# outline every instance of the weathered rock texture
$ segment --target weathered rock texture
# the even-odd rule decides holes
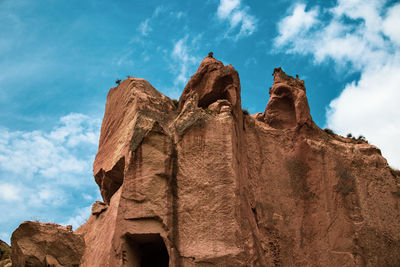
[[[51,223],[43,223],[32,221],[26,221],[19,226],[13,233],[11,240],[12,250],[12,260],[13,266],[20,267],[20,266],[29,267],[62,267],[60,266],[78,267],[85,247],[85,245],[83,237],[72,232],[72,227],[66,227]]]
[[[9,245],[1,240],[0,241],[0,267],[10,267],[11,265],[11,249]]]
[[[288,76],[279,68],[274,70],[274,83],[270,91],[270,100],[264,113],[246,116],[241,109],[239,76],[232,66],[225,66],[213,57],[206,57],[185,88],[176,109],[170,98],[161,94],[143,79],[130,78],[110,90],[102,127],[99,148],[94,164],[94,174],[104,201],[95,203],[89,220],[74,233],[84,236],[86,247],[80,265],[85,266],[400,266],[400,191],[398,186],[400,175],[389,167],[377,148],[362,141],[355,141],[322,131],[311,119],[303,81]]]
[[[274,79],[273,87],[270,90],[270,99],[263,115],[263,120],[270,126],[277,129],[298,128],[305,126],[309,128],[315,128],[316,126],[311,117],[308,102],[306,96],[306,90],[303,81],[296,77],[296,79],[284,73],[281,68],[276,68],[273,73]]]

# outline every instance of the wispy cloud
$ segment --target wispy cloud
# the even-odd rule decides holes
[[[75,229],[76,229],[84,223],[85,223],[90,216],[91,212],[91,206],[87,206],[87,207],[80,208],[76,210],[76,215],[72,217],[68,218],[68,220],[64,223],[61,224],[65,225],[72,225],[74,230]]]
[[[9,239],[10,241],[10,234],[6,232],[0,232],[0,239],[9,244],[10,244]]]
[[[241,0],[220,0],[220,2],[217,11],[217,16],[220,21],[226,22],[230,25],[225,37],[230,38],[237,40],[243,37],[249,36],[253,34],[257,29],[257,21],[256,17],[250,14],[250,9],[247,5],[242,5]]]
[[[141,22],[139,26],[139,30],[143,36],[147,36],[149,32],[153,31],[152,30],[152,28],[149,24],[150,20],[150,18],[145,19],[143,22]]]
[[[186,36],[176,41],[173,45],[173,48],[171,54],[171,58],[174,63],[170,65],[171,70],[175,75],[174,83],[175,89],[170,91],[171,97],[178,98],[181,91],[180,89],[187,83],[190,77],[196,70],[196,68],[201,60],[201,58],[195,54],[196,49],[198,44],[197,43],[202,36],[198,36],[193,38],[189,41],[189,37]]]
[[[383,22],[382,27],[383,25],[383,30],[386,36],[388,36],[391,40],[392,41],[398,45],[400,45],[400,26],[399,28],[400,22],[400,7],[399,3],[388,10],[386,17]]]
[[[156,23],[157,18],[162,15],[168,17],[172,19],[179,19],[183,17],[184,13],[180,11],[175,11],[163,6],[159,6],[154,9],[154,10],[151,16],[147,18],[139,24],[138,29],[142,36],[148,36],[151,31],[152,33],[153,29],[152,23]]]
[[[278,23],[278,35],[274,41],[275,49],[293,54],[312,55],[316,64],[333,61],[339,70],[349,72],[360,72],[360,78],[347,84],[340,96],[331,102],[327,110],[327,126],[342,134],[352,133],[357,135],[362,134],[371,142],[381,148],[384,155],[393,166],[400,168],[400,144],[397,139],[400,134],[400,111],[398,107],[398,99],[400,99],[400,49],[399,18],[400,4],[391,5],[387,6],[387,1],[351,1],[339,0],[333,8],[324,10],[317,6],[307,10],[305,4],[297,4],[291,8],[291,12]],[[320,14],[317,10],[323,10]]]
[[[292,38],[307,32],[310,28],[318,22],[317,18],[318,10],[314,9],[306,12],[306,4],[300,3],[293,6],[293,10],[291,15],[286,17],[280,21],[278,25],[278,29],[280,34],[275,40],[275,45],[280,46],[284,44]]]
[[[22,175],[27,179],[29,179],[36,175],[46,178],[53,179],[59,179],[61,174],[79,174],[89,168],[91,163],[89,158],[84,160],[77,157],[77,152],[87,145],[95,147],[98,140],[98,131],[99,121],[91,121],[90,118],[82,114],[75,114],[73,113],[60,119],[59,126],[55,127],[51,132],[47,133],[40,131],[25,132],[21,131],[11,132],[6,129],[0,129],[0,170]],[[64,181],[66,183],[73,183],[69,178]]]
[[[19,201],[21,200],[19,188],[12,184],[5,183],[1,183],[0,186],[0,198],[4,201],[10,202]]]
[[[68,220],[69,213],[63,214],[66,209],[74,207],[79,209],[80,205],[87,205],[98,197],[98,190],[93,178],[91,167],[97,148],[100,124],[100,120],[78,113],[73,113],[60,118],[58,124],[49,131],[36,130],[32,131],[11,131],[5,128],[0,129],[0,209],[5,216],[0,216],[0,229],[11,230],[10,227],[15,227],[22,221],[32,219],[42,219],[48,221],[59,222]],[[70,221],[76,224],[82,221],[77,217]],[[83,218],[83,212],[78,214]]]

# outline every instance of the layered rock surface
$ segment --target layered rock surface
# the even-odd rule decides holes
[[[206,57],[187,84],[177,106],[143,79],[130,78],[109,91],[101,133],[99,148],[94,164],[94,176],[105,202],[94,203],[90,219],[73,234],[84,238],[85,248],[80,262],[82,266],[400,266],[400,205],[399,174],[391,169],[376,147],[322,131],[311,119],[303,81],[288,76],[279,68],[274,70],[274,83],[270,91],[270,100],[265,111],[251,116],[243,115],[241,108],[239,76],[233,66],[225,66],[213,57]],[[14,240],[23,239],[14,233]]]
[[[84,240],[82,236],[73,233],[71,225],[66,227],[51,223],[43,223],[31,221],[26,221],[19,226],[13,233],[11,240],[12,248],[12,260],[13,266],[38,267],[44,266],[59,267],[67,266],[70,267],[78,267],[85,247]]]
[[[11,250],[10,246],[6,243],[4,241],[0,240],[0,267],[11,267]]]

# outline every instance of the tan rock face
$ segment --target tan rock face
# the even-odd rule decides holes
[[[105,211],[109,207],[103,202],[97,201],[92,205],[92,209],[91,214],[94,215],[98,215]]]
[[[73,267],[79,265],[85,246],[84,240],[82,236],[73,233],[71,228],[65,227],[56,224],[27,221],[19,226],[13,233],[11,240],[12,250],[12,260],[13,266],[19,267],[26,266],[32,267],[51,266],[58,267],[65,266]]]
[[[199,67],[198,71],[193,75],[184,89],[179,101],[178,111],[181,111],[185,103],[193,94],[197,94],[198,98],[198,106],[205,109],[211,104],[218,100],[228,100],[232,105],[234,110],[238,112],[241,110],[240,85],[239,76],[236,70],[230,65],[224,66],[224,64],[211,56],[205,58]]]
[[[274,83],[270,91],[270,99],[263,116],[265,122],[274,128],[283,129],[299,127],[306,124],[310,127],[315,126],[312,120],[305,91],[304,81],[297,78],[295,79],[292,77],[285,74],[281,68],[276,68],[273,73],[274,79]]]
[[[152,128],[155,121],[162,119],[175,108],[171,100],[157,91],[146,81],[142,79],[129,78],[121,83],[118,87],[112,88],[108,94],[104,120],[102,124],[99,149],[94,164],[94,169],[95,179],[100,188],[104,201],[109,203],[111,197],[119,188],[123,184],[124,177],[125,163],[129,161],[130,151],[136,149],[139,145],[144,135]]]
[[[171,100],[157,91],[146,80],[130,78],[111,90],[108,96],[102,128],[98,154],[94,163],[94,174],[104,200],[93,205],[91,218],[74,233],[84,236],[86,246],[80,262],[80,266],[400,266],[400,174],[389,167],[377,148],[362,141],[356,141],[322,131],[311,119],[303,81],[288,76],[280,69],[274,70],[274,83],[270,91],[271,98],[264,113],[250,116],[243,115],[240,102],[240,83],[238,75],[232,66],[225,66],[213,57],[206,57],[185,88],[176,109]]]
[[[0,267],[5,267],[6,265],[10,265],[11,261],[11,249],[9,245],[1,240],[0,241]]]

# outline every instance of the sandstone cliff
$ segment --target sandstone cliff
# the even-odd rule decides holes
[[[274,70],[274,83],[270,91],[270,100],[264,112],[248,116],[243,114],[241,106],[241,89],[238,72],[231,66],[225,66],[213,57],[206,57],[185,88],[177,106],[143,79],[129,78],[109,91],[101,133],[99,150],[94,163],[94,175],[104,201],[94,203],[90,219],[73,234],[84,238],[85,244],[79,263],[83,266],[400,266],[400,193],[398,185],[400,176],[388,166],[379,149],[365,142],[345,138],[319,129],[311,119],[304,82],[286,75],[280,68]],[[13,257],[22,256],[14,248],[23,238],[13,233]]]

